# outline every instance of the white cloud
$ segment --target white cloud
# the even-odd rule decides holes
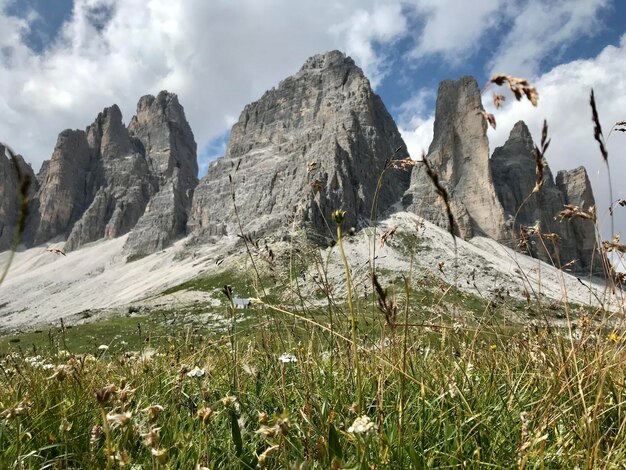
[[[541,61],[549,55],[557,56],[582,36],[591,36],[600,29],[598,14],[609,4],[608,0],[560,0],[549,2],[542,0],[531,0],[525,3],[509,5],[510,11],[514,19],[512,26],[496,50],[488,66],[493,73],[504,73],[517,76],[534,77],[538,72]]]
[[[499,24],[504,18],[507,11],[505,0],[483,0],[476,2],[460,2],[456,0],[421,0],[414,3],[416,17],[426,16],[425,26],[419,33],[417,42],[410,56],[419,58],[434,54],[440,54],[450,61],[457,62],[469,52],[475,51],[480,46],[480,38],[491,28]]]
[[[378,56],[373,47],[375,43],[390,43],[405,33],[407,26],[406,18],[402,14],[400,3],[377,6],[372,12],[359,10],[346,21],[330,28],[331,33],[340,38],[345,36],[346,49],[353,58],[367,71],[372,84],[376,86],[386,73],[383,58]]]
[[[6,16],[7,0],[0,0],[0,80],[4,90],[0,98],[0,138],[9,142],[37,169],[43,160],[50,157],[58,132],[65,128],[85,128],[105,106],[117,103],[122,110],[126,121],[130,120],[139,96],[165,89],[178,93],[201,150],[213,139],[223,135],[245,104],[261,96],[263,92],[297,70],[308,56],[336,48],[344,50],[377,82],[385,72],[385,56],[376,48],[394,41],[407,29],[399,1],[382,2],[358,0],[311,2],[241,0],[237,2],[190,0],[183,2],[160,0],[75,0],[71,18],[66,22],[56,42],[39,56],[25,46],[24,39],[33,22]]]
[[[586,60],[579,60],[558,66],[539,77],[534,84],[539,92],[539,106],[535,109],[527,102],[510,102],[502,109],[495,112],[498,125],[497,132],[490,131],[491,148],[502,145],[515,122],[521,119],[526,122],[535,140],[539,140],[543,119],[548,120],[549,134],[552,140],[546,156],[554,175],[560,169],[572,169],[583,164],[587,168],[594,191],[603,232],[607,237],[610,229],[607,213],[610,200],[608,190],[606,170],[593,134],[589,101],[590,89],[594,89],[599,113],[605,137],[615,122],[626,119],[626,33],[621,39],[619,46],[607,46],[597,57]],[[608,143],[609,158],[613,180],[614,198],[626,198],[626,187],[623,183],[626,173],[626,135],[614,132]],[[616,229],[626,236],[626,209],[619,207],[615,210]]]
[[[395,110],[397,115],[397,122],[401,135],[407,146],[410,155],[413,159],[420,160],[423,152],[428,152],[428,148],[432,140],[433,134],[434,116],[429,105],[435,96],[435,91],[423,88],[419,90]]]

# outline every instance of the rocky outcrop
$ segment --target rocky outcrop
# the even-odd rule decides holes
[[[510,225],[514,227],[515,234],[519,236],[521,227],[537,227],[543,235],[554,234],[559,238],[530,236],[526,249],[531,255],[552,264],[577,272],[602,272],[598,256],[593,256],[596,239],[595,230],[591,222],[583,220],[573,220],[560,222],[555,218],[563,208],[564,204],[575,204],[587,209],[595,204],[589,181],[583,167],[569,172],[559,172],[556,183],[548,165],[544,161],[543,185],[539,191],[533,193],[536,181],[536,164],[533,153],[534,145],[531,134],[523,121],[519,121],[515,125],[504,145],[495,149],[490,162],[492,177],[498,198],[504,210]],[[517,246],[517,236],[505,245]]]
[[[194,190],[198,183],[198,168],[196,156],[196,145],[193,134],[176,96],[162,91],[157,97],[145,96],[139,101],[136,114],[129,124],[130,134],[142,142],[151,174],[157,178],[158,191],[151,199],[143,215],[129,236],[124,250],[131,255],[138,256],[149,254],[166,247],[186,233],[186,225],[191,206]]]
[[[115,105],[105,109],[86,130],[67,130],[61,133],[51,160],[43,165],[39,175],[41,187],[35,198],[33,215],[29,223],[29,234],[33,244],[40,244],[53,239],[66,239],[65,250],[72,250],[97,239],[118,237],[136,228],[137,233],[130,236],[125,250],[130,254],[148,254],[164,247],[185,233],[185,225],[191,204],[191,197],[197,181],[196,144],[176,95],[162,91],[157,97],[145,96],[139,102],[136,115],[127,128],[123,123],[120,109]]]
[[[430,165],[439,177],[452,201],[452,210],[456,223],[456,233],[466,239],[476,235],[485,235],[497,240],[503,240],[511,237],[511,228],[506,224],[504,212],[497,198],[489,167],[489,146],[486,134],[487,125],[481,113],[483,109],[480,92],[476,81],[471,77],[464,77],[457,81],[447,80],[440,83],[438,92],[434,128],[434,137],[426,157]],[[422,164],[418,164],[413,170],[410,187],[402,199],[405,208],[440,226],[449,227],[445,208]]]
[[[0,143],[0,251],[6,250],[11,247],[20,229],[20,218],[25,216],[22,211],[22,204],[23,198],[30,199],[37,188],[37,182],[33,170],[23,159],[20,155],[12,155],[12,151]],[[23,187],[25,180],[27,185]],[[27,190],[24,194],[23,189]]]
[[[284,235],[293,228],[304,229],[309,237],[331,237],[336,230],[330,214],[339,207],[347,212],[345,227],[357,226],[359,222],[369,220],[378,180],[388,159],[407,156],[406,148],[394,122],[381,100],[373,91],[368,80],[352,59],[337,51],[310,57],[297,73],[281,82],[278,87],[267,92],[257,101],[245,107],[237,123],[233,126],[225,157],[213,162],[195,192],[189,226],[196,240],[239,233],[238,221],[234,209],[235,201],[244,233]],[[378,209],[381,213],[399,200],[409,183],[409,172],[389,169],[385,174],[378,200]]]
[[[602,255],[598,252],[598,241],[594,224],[590,220],[581,219],[565,220],[561,223],[568,224],[571,235],[572,245],[569,257],[573,262],[573,269],[585,273],[590,273],[604,275],[604,264]],[[584,167],[579,167],[573,170],[562,170],[557,173],[556,184],[561,193],[564,203],[577,206],[585,211],[589,211],[596,204],[589,178]],[[566,258],[564,262],[570,262]]]
[[[38,176],[41,187],[34,200],[34,206],[30,217],[27,237],[30,243],[37,245],[59,237],[65,239],[70,233],[74,225],[80,218],[93,199],[93,189],[99,178],[99,171],[87,139],[87,134],[81,130],[65,130],[59,134],[55,148],[51,158],[47,163]]]
[[[115,238],[128,232],[133,228],[143,213],[150,197],[156,192],[156,186],[148,169],[148,165],[139,142],[132,140],[122,121],[121,110],[115,105],[100,113],[93,124],[87,128],[87,138],[93,159],[96,164],[95,172],[97,176],[96,183],[89,188],[93,194],[91,202],[73,227],[65,246],[65,250],[72,250],[101,238]]]

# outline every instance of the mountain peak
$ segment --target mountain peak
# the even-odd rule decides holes
[[[333,67],[358,68],[353,59],[342,52],[338,50],[333,50],[328,52],[314,55],[308,58],[304,63],[299,72],[310,71],[317,71]]]

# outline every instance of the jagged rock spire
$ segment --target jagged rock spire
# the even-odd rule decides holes
[[[434,128],[434,136],[427,155],[428,162],[440,178],[452,201],[452,209],[458,228],[458,234],[465,238],[482,234],[497,240],[503,240],[511,237],[510,228],[506,225],[504,212],[497,199],[489,167],[489,146],[486,134],[487,125],[481,113],[483,109],[479,88],[474,78],[466,76],[457,81],[447,80],[440,83],[438,92]],[[423,166],[418,164],[413,171],[410,187],[403,199],[405,207],[432,222],[447,227],[448,223],[445,208]]]
[[[268,91],[257,101],[245,107],[237,123],[233,127],[225,156],[210,164],[207,176],[200,182],[194,197],[190,227],[198,240],[213,235],[235,234],[239,232],[230,189],[234,192],[244,232],[262,234],[272,233],[283,234],[294,228],[306,228],[308,236],[331,237],[335,230],[330,215],[337,207],[347,211],[345,227],[356,226],[362,221],[369,221],[378,179],[388,159],[407,156],[406,147],[393,120],[379,97],[373,92],[368,80],[352,59],[337,51],[310,57],[296,74],[282,81],[277,88]],[[397,201],[408,186],[409,173],[390,169],[385,176],[379,196],[378,209],[384,211]]]

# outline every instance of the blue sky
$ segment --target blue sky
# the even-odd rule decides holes
[[[178,93],[198,142],[200,168],[224,152],[229,130],[245,104],[260,97],[263,92],[297,70],[308,56],[335,48],[347,52],[363,68],[397,122],[414,157],[430,144],[437,86],[440,80],[471,74],[483,85],[494,71],[528,78],[539,89],[540,103],[537,109],[509,100],[496,114],[498,129],[489,133],[492,148],[503,143],[516,120],[524,119],[536,136],[544,118],[548,119],[553,141],[547,158],[554,171],[586,164],[601,207],[607,208],[606,179],[589,123],[588,92],[594,86],[606,134],[614,122],[626,119],[626,2],[619,0],[477,0],[470,2],[455,0],[238,0],[188,0],[181,2],[163,0],[0,0],[0,81],[4,84],[0,97],[0,139],[15,147],[37,170],[44,159],[50,158],[58,132],[65,128],[85,128],[102,108],[117,102],[129,122],[139,96],[165,89]],[[613,157],[613,177],[618,197],[626,197],[621,181],[626,180],[623,134],[613,135],[608,149]]]

